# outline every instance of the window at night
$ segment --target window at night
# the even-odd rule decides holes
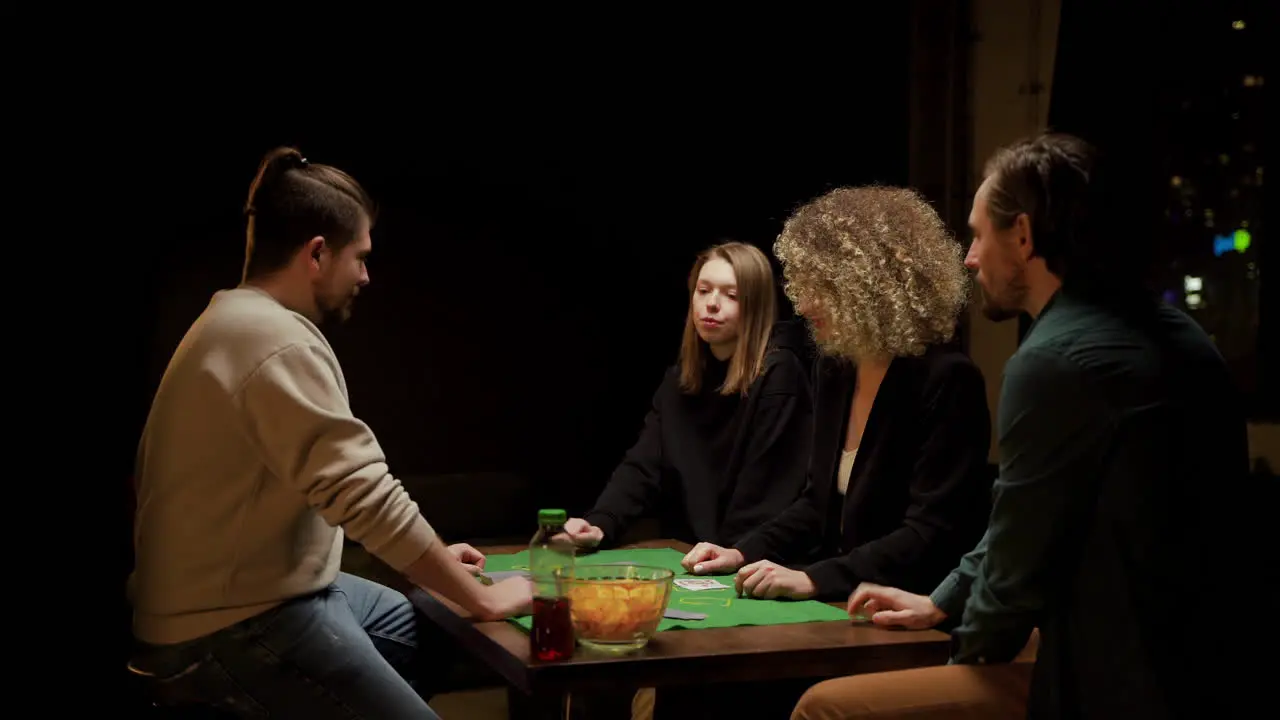
[[[1175,79],[1173,92],[1166,96],[1166,121],[1170,126],[1166,172],[1165,251],[1158,277],[1166,300],[1190,313],[1211,335],[1225,357],[1242,391],[1252,393],[1258,389],[1261,262],[1261,248],[1267,241],[1262,219],[1262,194],[1265,171],[1263,156],[1263,95],[1266,81],[1261,54],[1265,33],[1257,26],[1261,18],[1235,17],[1224,7],[1218,18],[1195,29],[1199,47],[1186,49],[1203,60]]]

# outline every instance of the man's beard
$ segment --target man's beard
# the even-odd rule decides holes
[[[982,310],[984,316],[993,322],[1001,322],[1016,318],[1023,312],[1023,308],[1028,290],[1023,272],[1018,271],[1013,274],[1001,293],[997,295],[990,293],[979,284],[979,290],[982,296],[983,303]]]
[[[349,295],[337,301],[324,301],[320,302],[321,320],[320,326],[331,327],[339,325],[349,319],[351,315],[354,296]]]

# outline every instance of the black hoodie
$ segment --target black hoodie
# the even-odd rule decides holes
[[[723,396],[717,390],[725,378],[728,363],[709,358],[700,393],[686,394],[679,387],[679,365],[670,367],[656,393],[638,440],[625,456],[591,511],[583,518],[604,530],[604,546],[616,544],[635,520],[646,515],[658,515],[664,537],[692,542],[706,541],[728,546],[737,542],[791,505],[803,490],[813,427],[813,418],[803,328],[796,320],[776,324],[763,370],[744,395]]]

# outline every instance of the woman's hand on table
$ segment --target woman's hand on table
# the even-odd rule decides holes
[[[745,563],[745,559],[739,550],[732,548],[724,548],[713,543],[701,542],[693,547],[682,560],[681,564],[687,571],[695,575],[710,574],[724,574],[735,571]]]
[[[735,575],[735,587],[740,595],[767,599],[784,598],[798,600],[805,600],[816,594],[817,590],[811,578],[803,571],[789,569],[767,560],[763,560],[743,566]]]
[[[581,518],[570,518],[564,525],[565,531],[571,541],[579,547],[592,548],[597,546],[603,541],[603,533],[602,529],[589,523]]]

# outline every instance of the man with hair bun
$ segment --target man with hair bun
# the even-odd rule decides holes
[[[137,455],[136,567],[129,581],[138,649],[129,667],[147,683],[158,705],[211,707],[239,717],[438,718],[414,686],[422,677],[421,661],[433,648],[420,648],[413,607],[402,593],[339,571],[344,536],[352,538],[417,585],[439,591],[480,619],[498,619],[524,611],[532,600],[528,580],[517,578],[486,587],[474,578],[485,558],[466,544],[445,547],[390,469],[370,428],[351,413],[343,372],[321,328],[346,319],[369,277],[366,265],[376,209],[362,187],[343,170],[307,161],[295,148],[279,148],[266,155],[252,184],[246,208],[248,227],[243,281],[238,287],[218,292],[181,341],[156,392]]]

